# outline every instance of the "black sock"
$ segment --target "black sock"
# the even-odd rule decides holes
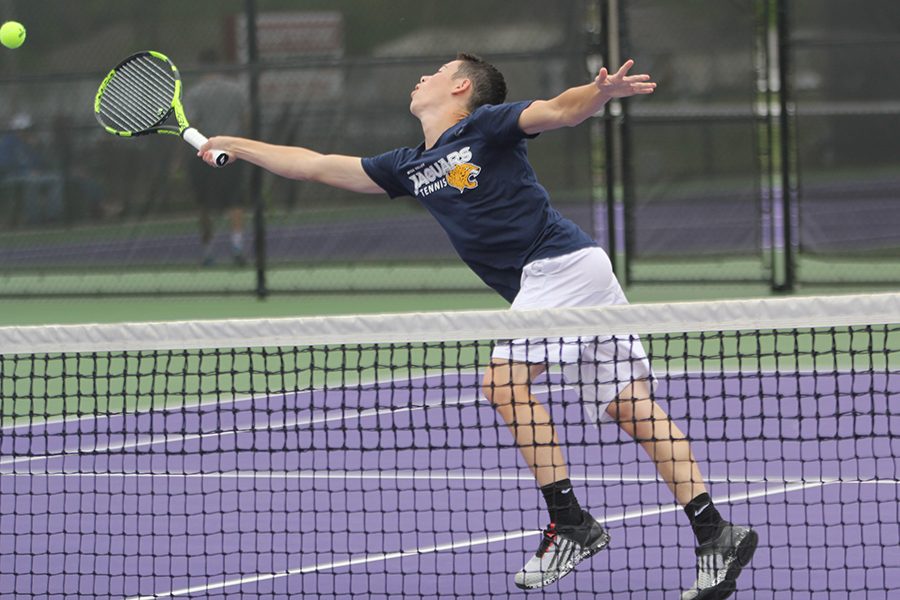
[[[551,522],[557,525],[579,525],[582,521],[582,512],[569,479],[563,479],[540,488],[546,502],[550,516]]]
[[[714,505],[710,497],[706,492],[696,497],[684,507],[684,509],[690,521],[693,530],[699,544],[701,545],[716,538],[719,533],[720,528],[724,521]]]

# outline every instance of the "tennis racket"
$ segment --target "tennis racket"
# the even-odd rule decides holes
[[[129,137],[151,134],[179,135],[198,150],[208,139],[189,124],[185,116],[181,100],[182,85],[178,69],[167,56],[155,51],[142,51],[129,56],[113,68],[101,83],[95,98],[94,110],[97,120],[109,133],[120,136]],[[215,162],[218,167],[226,165],[230,158],[226,153],[213,150]],[[170,123],[173,115],[176,123]]]

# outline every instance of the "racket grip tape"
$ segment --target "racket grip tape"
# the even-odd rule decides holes
[[[208,141],[208,139],[196,129],[192,127],[188,127],[182,134],[183,139],[195,148],[199,150],[200,147]],[[227,153],[215,150],[212,150],[216,166],[219,167],[225,166],[229,161],[229,157]]]

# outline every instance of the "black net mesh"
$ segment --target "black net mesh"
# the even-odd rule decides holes
[[[508,312],[331,319],[0,329],[2,414],[0,442],[0,594],[6,597],[73,597],[340,598],[351,594],[374,598],[615,596],[629,598],[670,597],[690,588],[697,577],[696,538],[681,506],[706,489],[721,517],[743,529],[716,528],[718,556],[727,566],[748,563],[756,535],[759,546],[737,581],[736,598],[890,597],[900,578],[898,512],[898,296],[845,298],[589,309],[525,315]],[[566,479],[596,528],[566,529],[560,500],[544,501],[537,485]],[[551,508],[559,519],[544,556],[566,551],[576,570],[559,573],[547,559],[525,577],[517,574],[537,551]],[[526,595],[515,583],[533,585],[563,574],[564,578]],[[689,445],[706,487],[690,471]],[[497,363],[499,355],[523,362]]]

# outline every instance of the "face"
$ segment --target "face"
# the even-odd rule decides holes
[[[454,60],[443,65],[434,73],[430,75],[423,75],[411,93],[411,100],[410,109],[415,115],[419,109],[449,97],[453,89],[459,84],[460,79],[453,79],[462,61]]]

